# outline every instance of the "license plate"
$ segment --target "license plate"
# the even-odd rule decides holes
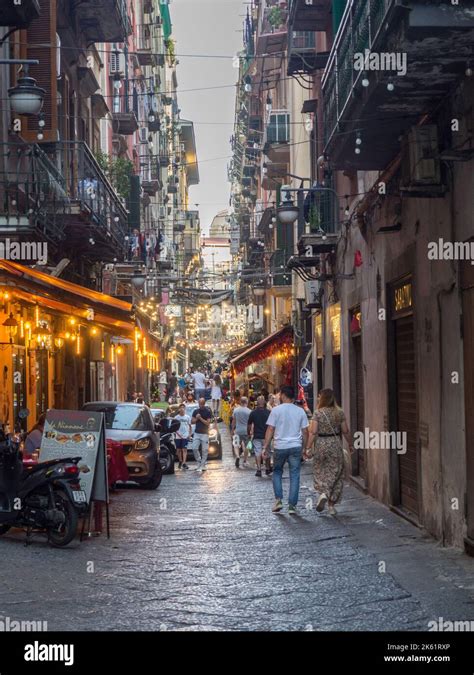
[[[74,491],[73,492],[73,498],[76,503],[85,503],[86,501],[86,495],[85,491],[81,490],[76,490]]]

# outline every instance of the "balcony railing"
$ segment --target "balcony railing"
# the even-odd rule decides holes
[[[75,5],[75,9],[81,30],[88,42],[104,42],[108,43],[113,42],[125,42],[127,37],[131,34],[132,30],[131,24],[127,9],[127,0],[102,0],[94,2],[87,0],[79,0]]]
[[[262,54],[269,54],[273,52],[281,52],[284,46],[287,30],[286,26],[288,15],[286,3],[272,0],[264,0],[262,9],[260,11],[260,19],[257,34],[257,53]]]
[[[311,73],[318,69],[324,69],[327,63],[329,53],[325,52],[318,53],[316,49],[316,33],[308,31],[288,31],[288,75],[299,73]]]
[[[52,215],[51,205],[56,206],[60,210],[68,198],[65,179],[38,145],[30,145],[18,143],[1,143],[0,150],[0,231],[7,233],[32,233],[37,225],[43,226],[54,219],[55,225],[52,231],[58,233],[60,227]]]
[[[469,2],[459,6],[413,0],[409,3],[401,3],[396,0],[368,0],[364,2],[349,0],[338,30],[322,82],[325,120],[326,150],[335,169],[348,168],[366,170],[381,170],[400,152],[400,139],[424,114],[433,109],[453,90],[471,56],[474,37],[473,3]],[[359,152],[354,152],[357,133],[364,142]],[[355,55],[370,58],[356,66]],[[443,61],[441,71],[438,58],[441,53]],[[405,65],[397,65],[403,58]]]
[[[64,184],[69,202],[78,202],[80,209],[86,208],[89,213],[92,222],[105,237],[110,236],[123,245],[123,239],[127,231],[128,216],[122,199],[111,185],[86,143],[78,141],[61,141],[54,144],[50,154],[50,161],[57,166],[57,173],[63,177]],[[71,207],[67,210],[70,214],[75,212]]]

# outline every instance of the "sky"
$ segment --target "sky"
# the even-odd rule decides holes
[[[243,0],[171,0],[170,11],[173,28],[172,37],[177,41],[176,52],[179,63],[177,68],[178,86],[178,103],[181,110],[181,118],[194,121],[200,179],[200,185],[190,187],[190,209],[198,202],[200,214],[202,233],[207,234],[214,215],[229,205],[230,188],[227,178],[227,167],[231,156],[230,140],[233,130],[235,103],[235,86],[238,76],[233,57],[242,49],[242,27],[247,6]],[[212,57],[224,56],[229,58],[198,58],[197,55]],[[191,89],[210,88],[199,91],[185,91]]]

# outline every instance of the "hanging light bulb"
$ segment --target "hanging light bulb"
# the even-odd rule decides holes
[[[271,112],[272,108],[272,99],[269,94],[266,99],[266,110],[269,114]]]
[[[356,140],[355,141],[356,145],[360,146],[362,143],[362,139],[360,135],[360,132],[357,132]]]
[[[468,77],[472,77],[473,73],[473,70],[471,66],[470,62],[468,62],[467,65],[465,72],[465,75]]]
[[[395,87],[395,86],[391,78],[390,78],[387,84],[387,90],[391,92],[394,91]]]
[[[366,88],[368,87],[370,83],[366,73],[363,73],[362,79],[361,82],[362,86]]]

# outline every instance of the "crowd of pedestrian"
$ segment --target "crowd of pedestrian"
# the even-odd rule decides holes
[[[336,515],[335,505],[341,501],[346,470],[350,461],[350,456],[342,445],[342,436],[347,440],[351,452],[353,452],[352,439],[343,411],[337,404],[334,393],[331,389],[323,389],[318,396],[317,408],[311,420],[308,408],[299,400],[295,400],[295,392],[292,386],[283,386],[272,394],[263,388],[253,404],[247,392],[235,391],[232,400],[231,430],[236,457],[235,468],[248,467],[248,458],[250,451],[255,455],[256,477],[262,477],[262,468],[265,461],[265,475],[272,475],[275,501],[272,511],[278,514],[283,508],[283,491],[282,478],[284,466],[288,463],[290,481],[288,503],[288,513],[296,514],[299,497],[301,465],[305,460],[313,459],[313,478],[314,486],[319,495],[315,510],[322,513],[327,503],[330,515]],[[273,454],[273,466],[269,459]]]

